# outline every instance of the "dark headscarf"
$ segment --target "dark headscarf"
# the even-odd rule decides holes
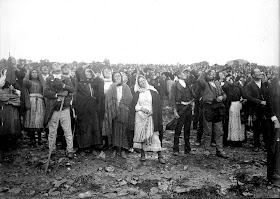
[[[7,67],[6,82],[8,82],[10,84],[15,84],[16,82],[16,78],[15,73],[16,69],[13,63],[16,62],[15,58],[13,57],[9,57],[7,61]]]
[[[115,73],[116,74],[120,74],[121,78],[121,83],[118,85],[122,85],[123,83],[123,77],[121,73],[122,72],[113,72],[112,75],[112,80],[114,84],[116,82],[114,78]]]

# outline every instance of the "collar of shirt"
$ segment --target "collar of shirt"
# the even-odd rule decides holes
[[[209,82],[211,85],[212,86],[215,88],[216,88],[216,84],[213,82]]]
[[[182,86],[185,88],[186,86],[186,84],[184,80],[180,79],[178,81],[181,85]]]
[[[241,81],[239,81],[240,85],[243,86],[243,82]]]
[[[255,81],[256,85],[260,88],[261,88],[261,81]]]

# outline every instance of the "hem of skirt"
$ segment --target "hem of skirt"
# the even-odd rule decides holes
[[[151,152],[155,152],[162,151],[162,148],[160,147],[149,147],[151,146],[146,147],[145,148],[144,143],[133,143],[133,148],[141,149],[145,151]]]

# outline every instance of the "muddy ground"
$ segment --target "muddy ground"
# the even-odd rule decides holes
[[[165,149],[163,153],[166,161],[165,165],[159,164],[155,153],[148,153],[146,162],[139,162],[140,154],[135,152],[129,154],[127,160],[118,156],[114,159],[110,158],[112,151],[105,151],[105,158],[88,153],[83,158],[78,154],[74,159],[70,160],[65,157],[64,150],[58,150],[56,155],[51,160],[48,174],[44,175],[44,163],[46,162],[48,151],[46,143],[42,147],[32,148],[27,145],[27,137],[23,138],[18,149],[7,154],[0,166],[0,198],[80,198],[88,196],[88,198],[200,198],[280,198],[280,189],[267,185],[266,178],[266,153],[262,151],[256,153],[252,152],[252,133],[248,132],[248,142],[242,147],[224,147],[230,158],[224,159],[215,156],[215,147],[212,148],[212,154],[208,157],[204,156],[200,147],[195,145],[196,130],[191,130],[191,144],[195,155],[183,155],[176,157],[172,156],[173,135],[174,131],[165,131],[163,145]],[[171,116],[169,107],[164,106],[163,115],[164,124],[171,120]],[[181,139],[181,151],[183,151],[183,139]],[[70,163],[71,167],[67,167],[67,163]]]

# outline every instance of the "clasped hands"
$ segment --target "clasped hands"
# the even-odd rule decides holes
[[[146,114],[149,115],[151,113],[148,109],[141,107],[141,109],[140,110]]]

